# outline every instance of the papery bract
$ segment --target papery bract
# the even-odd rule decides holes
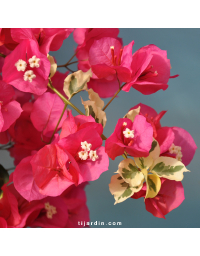
[[[4,83],[6,82],[0,81],[0,132],[3,132],[7,130],[17,119],[20,115],[22,111],[20,104],[16,101],[13,101],[12,99],[14,95],[14,90],[11,85]]]
[[[176,208],[182,203],[185,198],[184,194],[184,190],[181,182],[174,181],[161,178],[161,182],[162,182],[161,188],[158,194],[155,198],[149,198],[145,199],[145,202],[146,210],[153,214],[156,217],[165,219],[165,215],[169,213],[171,211]],[[137,199],[141,197],[145,197],[146,191],[146,184],[144,184],[143,188],[139,192],[134,194],[131,198]]]
[[[58,143],[63,149],[65,152],[69,152],[76,160],[78,164],[80,169],[80,173],[83,178],[83,181],[92,181],[98,179],[101,174],[102,173],[108,170],[109,162],[108,156],[105,152],[105,148],[101,146],[102,144],[102,140],[98,132],[91,126],[86,125],[88,126],[87,127],[79,130],[76,132],[66,137],[61,139]],[[85,151],[82,147],[82,142],[86,142],[87,144],[91,144],[91,145],[90,152],[89,151],[87,154]],[[96,152],[96,155],[95,160],[91,160],[90,153],[95,152]],[[81,153],[82,151],[88,157],[81,159],[79,153]]]
[[[32,111],[30,117],[31,120],[35,128],[46,136],[51,137],[52,134],[58,122],[63,110],[65,105],[61,99],[55,94],[49,93],[51,92],[46,92],[41,96],[34,102]],[[64,120],[65,120],[67,116],[67,112],[65,111],[57,129],[60,129]]]
[[[152,126],[148,123],[144,117],[137,115],[134,120],[134,122],[127,118],[120,118],[113,133],[106,141],[105,146],[106,152],[111,159],[114,160],[116,156],[122,155],[125,151],[132,156],[137,157],[148,156],[149,154],[149,150],[151,149],[151,145],[153,140],[153,130]]]
[[[30,92],[39,95],[43,94],[47,89],[48,78],[50,71],[50,63],[47,57],[39,51],[38,43],[33,40],[27,40],[22,41],[15,49],[15,50],[8,55],[5,59],[5,62],[2,71],[3,80],[8,83],[12,85],[19,90],[25,92]]]
[[[107,37],[102,38],[102,39],[94,41],[89,51],[89,60],[93,73],[100,79],[104,78],[108,80],[114,80],[117,76],[119,80],[123,82],[127,82],[130,80],[131,74],[132,47],[134,43],[134,40],[127,46],[123,48],[121,43],[118,39]]]
[[[16,165],[24,158],[31,155],[31,151],[38,150],[44,146],[45,144],[41,139],[42,134],[38,131],[36,129],[33,125],[30,119],[30,115],[33,107],[33,103],[29,102],[28,102],[22,106],[23,111],[21,115],[18,119],[9,129],[9,133],[11,137],[13,142],[15,142],[14,146],[9,149],[10,155],[15,158],[14,163]],[[43,136],[43,140],[47,140],[47,138]]]
[[[131,67],[132,71],[132,75],[130,80],[123,88],[123,90],[128,92],[130,90],[131,86],[135,89],[139,91],[143,94],[148,95],[156,92],[161,89],[165,91],[168,87],[167,83],[170,77],[170,61],[167,57],[167,52],[163,50],[152,44],[150,44],[139,49],[133,54]]]
[[[74,117],[73,116],[71,112],[72,111],[68,111],[68,115],[64,122],[63,121],[62,129],[60,135],[60,139],[61,139],[68,136],[69,135],[74,133],[81,129],[88,127],[92,128],[98,132],[100,136],[103,132],[103,128],[102,125],[95,122],[94,118],[90,116],[78,115]]]
[[[50,51],[56,51],[62,46],[63,40],[67,38],[73,31],[75,29],[71,28],[11,28],[11,33],[13,40],[19,43],[26,39],[32,39],[38,42],[40,48],[40,52],[46,55]]]

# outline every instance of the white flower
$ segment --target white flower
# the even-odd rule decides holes
[[[96,152],[96,149],[95,151],[92,150],[89,152],[89,156],[92,161],[94,161],[99,158]]]
[[[80,159],[83,160],[87,160],[88,156],[88,152],[86,151],[80,151],[78,154]]]
[[[25,72],[24,75],[24,79],[25,81],[29,81],[32,82],[32,79],[36,78],[36,76],[33,72],[32,70],[29,70]]]
[[[134,130],[131,130],[128,128],[127,127],[125,131],[123,131],[124,136],[127,138],[134,138]]]
[[[39,68],[40,64],[39,65],[40,59],[38,58],[34,55],[33,57],[28,60],[31,68],[35,68],[33,67]]]
[[[89,143],[86,142],[88,141],[83,141],[85,142],[81,142],[81,147],[83,150],[90,151],[90,149],[92,145]]]
[[[27,63],[21,59],[19,59],[15,64],[16,67],[18,71],[25,71],[26,67],[27,67]]]
[[[49,202],[46,202],[45,204],[45,208],[47,212],[46,211],[46,215],[48,219],[52,219],[53,215],[57,213],[56,209],[57,208],[49,204]]]

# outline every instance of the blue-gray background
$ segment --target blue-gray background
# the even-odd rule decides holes
[[[106,111],[108,121],[103,133],[109,138],[114,129],[118,119],[124,116],[130,108],[141,102],[154,108],[158,113],[163,110],[169,110],[161,121],[162,126],[173,126],[182,127],[190,133],[199,148],[200,142],[200,103],[199,99],[200,95],[200,49],[199,45],[200,39],[200,29],[120,29],[119,37],[122,37],[125,46],[134,39],[133,52],[143,46],[150,44],[154,44],[166,51],[172,67],[171,71],[171,75],[179,74],[179,78],[171,79],[168,81],[169,87],[166,91],[160,91],[154,94],[145,96],[132,88],[129,93],[124,92],[120,92],[119,97],[115,99]],[[118,164],[124,158],[118,157],[114,161],[110,160],[109,170],[103,173],[97,181],[90,182],[86,189],[88,199],[87,204],[90,211],[90,218],[93,222],[97,221],[106,222],[104,226],[90,226],[99,228],[108,227],[120,227],[106,225],[109,222],[123,222],[121,227],[128,228],[143,228],[147,227],[156,228],[200,227],[200,159],[199,150],[198,148],[191,164],[186,167],[192,172],[186,173],[182,183],[183,183],[185,194],[185,199],[181,205],[166,216],[166,220],[157,218],[145,210],[145,205],[142,198],[137,200],[129,199],[122,203],[114,205],[114,198],[110,193],[108,187],[111,177],[118,168]],[[53,52],[50,54],[54,56],[59,64],[65,64],[73,54],[76,47],[72,34],[70,37],[64,41],[63,45],[58,52]],[[4,166],[8,168],[13,166],[13,161],[7,152],[0,151],[0,161]],[[83,111],[85,111],[81,103],[80,94],[87,101],[87,94],[84,92],[77,95],[72,99],[72,103]],[[69,67],[76,71],[76,64]],[[65,72],[65,69],[60,69],[61,72]],[[73,110],[74,115],[78,114]],[[109,99],[105,99],[106,104]]]

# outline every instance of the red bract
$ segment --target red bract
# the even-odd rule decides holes
[[[166,112],[167,111],[161,111],[158,115],[157,113],[154,109],[146,105],[140,103],[134,107],[129,110],[134,109],[139,107],[140,105],[140,115],[144,116],[145,117],[147,122],[148,122],[152,125],[153,129],[153,137],[158,141],[160,148],[160,152],[161,156],[167,156],[177,158],[177,159],[182,161],[185,166],[186,164],[186,166],[190,163],[194,156],[197,147],[195,142],[191,135],[185,130],[181,128],[177,127],[161,127],[160,120]]]
[[[17,43],[12,39],[11,34],[11,29],[9,28],[1,28],[0,31],[0,46],[3,45],[5,45],[6,48],[10,50],[14,50],[18,43]]]
[[[23,40],[16,48],[16,49],[5,58],[5,62],[2,71],[3,80],[8,83],[12,85],[19,90],[25,92],[30,92],[39,95],[43,94],[47,90],[48,78],[50,71],[50,63],[46,56],[42,54],[39,50],[37,42],[33,40]]]
[[[45,144],[41,139],[42,134],[38,131],[36,129],[33,125],[30,119],[30,115],[32,110],[33,104],[34,103],[29,102],[25,104],[22,106],[23,111],[21,115],[18,119],[15,124],[12,125],[9,129],[9,133],[11,137],[13,142],[15,142],[14,146],[13,147],[9,149],[11,156],[15,158],[14,164],[16,165],[25,157],[30,156],[32,151],[41,149]],[[45,140],[50,140],[45,137],[42,138]]]
[[[56,51],[62,46],[63,40],[67,38],[73,31],[75,29],[71,28],[11,28],[11,33],[13,40],[19,43],[23,41],[25,39],[32,39],[38,42],[39,46],[40,52],[46,55],[51,51]]]
[[[20,115],[22,111],[22,110],[19,103],[15,101],[12,100],[12,99],[14,95],[14,90],[11,85],[4,83],[6,82],[0,81],[0,132],[3,132],[7,130],[17,119]]]
[[[133,123],[130,119],[126,118],[120,118],[113,133],[106,141],[105,146],[106,152],[111,159],[114,160],[117,156],[122,155],[125,151],[129,154],[134,157],[145,157],[149,155],[149,151],[150,151],[153,139],[153,129],[152,127],[146,120],[143,116],[137,115],[134,120]]]
[[[79,174],[79,169],[76,162],[73,158],[69,153],[65,153],[61,148],[56,145],[51,144],[44,147],[35,154],[34,156],[23,159],[16,168],[14,174],[13,178],[15,187],[21,195],[29,201],[36,200],[48,196],[58,196],[68,187],[73,184],[78,184],[82,182],[81,178]]]
[[[75,42],[78,44],[76,56],[79,61],[78,68],[79,69],[86,72],[90,69],[90,65],[88,60],[89,56],[89,50],[94,41],[94,40],[98,40],[104,37],[111,37],[115,38],[117,37],[119,33],[119,29],[117,28],[78,28],[76,29],[75,29],[73,34]]]
[[[95,129],[93,125],[88,125],[91,123],[85,123],[86,127],[81,129],[74,133],[67,136],[67,137],[63,138],[57,143],[61,146],[65,152],[68,152],[75,158],[80,169],[80,173],[84,181],[92,181],[98,179],[101,174],[102,173],[108,170],[109,162],[108,156],[105,152],[105,148],[101,146],[102,144],[102,140],[99,134]]]
[[[185,198],[184,194],[184,190],[181,182],[179,182],[162,178],[161,177],[161,181],[162,183],[161,188],[157,196],[153,198],[149,198],[145,199],[145,202],[146,210],[153,214],[156,217],[165,219],[165,215],[169,213],[171,211],[176,208],[182,203]],[[132,198],[137,199],[141,197],[145,197],[146,191],[146,182],[142,188],[143,189],[133,195]]]
[[[10,50],[9,50],[3,45],[4,46],[0,46],[0,53],[1,53],[7,56],[10,52]],[[0,74],[2,72],[2,68],[4,64],[4,58],[0,56]]]
[[[54,93],[54,94],[48,92],[46,93],[45,93],[41,96],[34,102],[32,111],[30,117],[30,118],[35,128],[39,131],[43,133],[46,136],[50,138],[58,122],[63,110],[65,105],[61,99]],[[57,129],[58,131],[61,127],[63,122],[66,118],[67,117],[67,113],[66,110],[63,116]]]
[[[89,211],[86,204],[86,195],[84,189],[85,184],[82,184],[77,187],[71,185],[61,196],[52,198],[53,197],[47,197],[40,202],[43,203],[43,207],[35,220],[29,225],[30,227],[59,228],[65,227],[66,228],[78,228],[82,226],[78,224],[82,221],[89,222]]]
[[[104,78],[108,80],[114,80],[117,76],[120,81],[124,82],[128,82],[131,77],[131,69],[132,51],[132,47],[135,41],[133,41],[127,46],[123,48],[121,42],[114,38],[109,37],[105,37],[99,40],[95,40],[91,47],[89,51],[89,60],[93,73],[100,79]]]
[[[119,88],[119,83],[117,79],[115,79],[111,81],[109,81],[105,79],[96,79],[90,78],[90,81],[88,83],[88,88],[92,88],[101,98],[106,98],[114,96],[114,95],[117,91]]]
[[[131,86],[143,94],[148,95],[156,92],[161,89],[165,91],[168,87],[168,81],[170,77],[170,61],[167,57],[167,52],[163,50],[152,44],[141,48],[134,53],[132,57],[132,65],[131,63],[132,75],[130,81],[122,89],[127,92],[130,90]]]
[[[71,72],[67,71],[64,73],[60,73],[62,72],[57,71],[51,79],[52,83],[52,84],[64,97],[68,98],[64,92],[63,90],[64,82],[65,79],[69,74]],[[52,90],[51,89],[47,89],[49,90],[47,91],[52,93]]]
[[[64,192],[61,196],[57,197],[47,197],[40,200],[36,200],[29,202],[22,197],[16,190],[13,184],[8,185],[10,186],[3,186],[3,198],[0,199],[0,228],[11,228],[34,227],[54,228],[73,227],[82,227],[78,225],[78,221],[89,221],[89,213],[88,209],[86,205],[86,195],[84,190],[85,184],[77,187],[72,186]]]
[[[71,111],[68,111],[68,116],[63,123],[61,132],[60,136],[60,140],[61,139],[68,136],[69,135],[74,133],[81,129],[88,127],[92,128],[98,132],[100,136],[103,132],[103,128],[101,124],[96,123],[93,117],[89,116],[80,115],[73,117]]]

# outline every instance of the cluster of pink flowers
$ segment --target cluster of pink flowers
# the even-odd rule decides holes
[[[0,28],[0,91],[0,139],[1,149],[9,150],[10,154],[14,159],[15,169],[8,178],[8,173],[1,164],[0,178],[5,181],[0,184],[0,227],[55,227],[64,228],[81,227],[78,223],[90,221],[89,212],[86,204],[87,200],[84,190],[89,181],[97,180],[101,174],[109,169],[109,157],[113,160],[119,155],[125,158],[120,164],[116,174],[112,176],[109,188],[115,199],[115,203],[120,203],[129,198],[137,199],[143,197],[147,210],[157,217],[164,218],[166,214],[181,204],[184,199],[184,192],[182,184],[183,172],[187,172],[186,166],[191,162],[197,147],[191,135],[184,129],[177,127],[162,127],[160,121],[166,111],[158,113],[152,108],[141,103],[131,108],[125,116],[119,119],[112,135],[107,139],[103,133],[106,122],[105,109],[121,90],[131,93],[131,87],[146,95],[168,89],[168,79],[178,77],[170,75],[170,61],[167,57],[167,52],[154,45],[147,45],[132,53],[134,46],[134,40],[124,47],[122,39],[118,37],[119,29],[97,28],[90,29],[52,28],[47,29],[37,28],[32,29],[10,28]],[[72,32],[77,45],[74,56],[78,59],[78,71],[72,74],[68,71],[64,73],[60,73],[57,68],[69,65],[71,60],[64,65],[57,66],[56,59],[49,55],[49,51],[57,51]],[[70,102],[71,96],[85,89],[89,95],[89,100],[84,102],[85,115]],[[73,116],[67,105],[69,105],[79,112],[78,116]],[[112,97],[111,101],[104,107],[104,103],[101,98]],[[101,145],[105,139],[105,147]]]

